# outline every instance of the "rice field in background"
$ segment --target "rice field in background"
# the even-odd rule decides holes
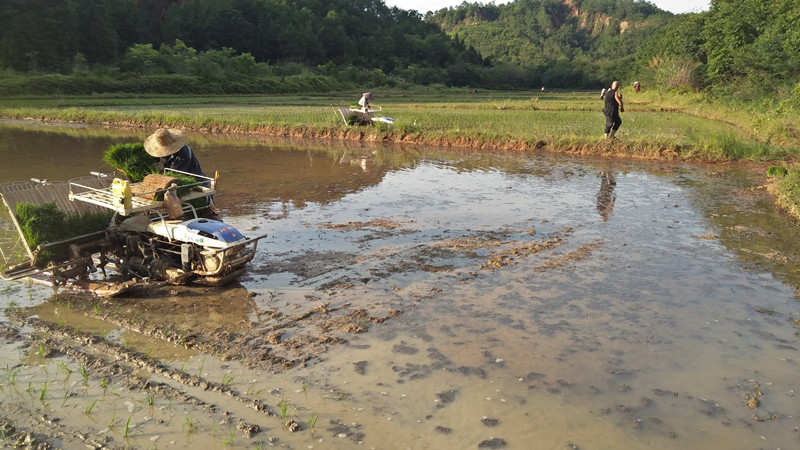
[[[397,91],[375,92],[375,104],[383,107],[381,114],[396,120],[393,126],[347,126],[335,108],[348,106],[358,100],[360,93],[348,93],[266,96],[214,96],[192,97],[167,96],[127,97],[110,96],[0,99],[0,117],[115,124],[148,128],[168,126],[198,130],[270,134],[300,137],[351,139],[431,145],[528,150],[536,149],[655,158],[725,161],[738,160],[775,161],[796,153],[797,148],[773,145],[763,141],[744,124],[704,117],[688,112],[682,107],[663,105],[661,98],[623,91],[627,110],[622,114],[623,125],[613,145],[603,139],[604,118],[599,92],[558,91],[554,92],[513,92],[452,90],[442,91]]]

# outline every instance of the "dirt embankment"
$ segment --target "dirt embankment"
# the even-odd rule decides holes
[[[190,123],[160,122],[155,123],[124,119],[97,123],[88,121],[82,122],[66,122],[41,118],[29,118],[23,122],[34,122],[38,125],[71,126],[90,125],[110,126],[122,129],[138,130],[164,126],[175,127],[200,133],[257,135],[299,139],[336,140],[444,148],[459,148],[492,151],[511,151],[523,153],[527,152],[544,151],[586,156],[624,157],[646,160],[711,162],[688,147],[666,145],[648,142],[628,142],[620,140],[592,142],[575,140],[569,141],[558,141],[550,139],[539,139],[529,140],[480,138],[465,136],[455,137],[427,135],[421,132],[410,133],[395,129],[381,130],[370,127],[359,127],[355,126],[323,128],[302,126],[278,126],[270,125],[248,126],[215,123],[202,126],[198,126]]]

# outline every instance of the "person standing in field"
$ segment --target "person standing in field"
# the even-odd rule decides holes
[[[613,138],[622,123],[619,113],[624,111],[622,96],[620,92],[620,86],[619,82],[615,80],[612,84],[610,89],[606,92],[605,97],[603,112],[606,118],[606,124],[604,133],[606,138]]]
[[[363,93],[361,98],[358,102],[358,105],[362,108],[365,113],[369,111],[369,102],[370,100],[374,100],[374,95],[370,92],[365,92],[367,93]]]

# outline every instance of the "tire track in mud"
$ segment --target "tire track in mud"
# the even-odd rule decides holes
[[[526,257],[545,253],[564,244],[571,229],[563,229],[536,241],[526,238],[536,234],[532,229],[518,237],[513,230],[484,233],[473,237],[428,243],[353,259],[344,266],[345,275],[314,287],[319,294],[308,297],[309,305],[280,305],[276,301],[255,308],[259,322],[233,327],[215,324],[187,329],[165,312],[174,306],[174,302],[155,302],[150,298],[126,298],[103,301],[69,293],[70,308],[86,316],[153,339],[227,361],[237,360],[247,367],[279,373],[317,358],[332,346],[347,342],[348,335],[367,333],[370,327],[403,315],[403,310],[441,294],[447,283],[466,282],[478,274],[468,267],[456,268],[445,262],[457,258],[473,261],[475,269],[488,273],[516,263]],[[190,412],[182,426],[187,436],[197,432],[195,422],[210,424],[228,424],[247,437],[278,442],[277,436],[263,437],[267,430],[294,431],[310,425],[285,418],[274,406],[248,393],[243,394],[226,383],[211,381],[200,373],[193,375],[139,351],[63,323],[55,324],[20,310],[7,311],[12,320],[1,336],[8,343],[21,343],[32,353],[35,348],[46,349],[41,356],[65,366],[78,365],[90,375],[84,382],[85,401],[99,396],[97,385],[103,385],[102,399],[110,385],[118,397],[147,398],[128,409],[160,405],[160,409],[131,427],[136,432],[157,439],[161,434],[175,436],[176,417],[153,419],[174,402]],[[6,430],[7,442],[34,448],[49,448],[57,441],[93,448],[122,447],[128,445],[127,436],[121,436],[121,424],[112,419],[105,429],[59,414],[58,408],[38,407],[9,403],[0,408],[0,429]],[[432,274],[419,285],[399,292],[392,283],[397,275],[406,271]],[[380,304],[368,304],[375,296],[364,296],[362,279],[370,279],[369,289],[388,293]],[[66,387],[62,404],[76,408],[72,387]],[[29,364],[22,363],[9,369],[31,371]],[[49,373],[40,392],[43,398],[49,381]],[[40,376],[33,384],[43,385]],[[223,296],[217,302],[232,300]]]
[[[207,416],[217,417],[212,423],[233,422],[238,421],[237,428],[247,436],[258,433],[260,427],[219,408],[212,398],[224,395],[258,414],[250,414],[248,420],[262,421],[269,416],[277,429],[282,426],[273,408],[264,401],[244,395],[223,383],[218,383],[171,367],[137,351],[107,341],[93,334],[41,321],[37,318],[15,315],[4,336],[7,340],[22,341],[29,347],[47,348],[43,355],[47,358],[67,358],[72,362],[79,364],[83,372],[92,375],[85,377],[102,385],[123,387],[136,396],[143,395],[164,400],[198,408]],[[0,410],[0,428],[5,427],[10,440],[34,448],[51,448],[43,441],[55,439],[80,442],[88,448],[104,448],[115,442],[112,437],[99,438],[95,429],[88,432],[78,431],[62,424],[53,429],[52,424],[59,421],[50,415],[7,404]],[[143,377],[140,372],[145,371],[148,377]],[[18,433],[17,428],[29,430]],[[97,437],[93,440],[88,438],[93,434]],[[23,334],[22,329],[31,330]]]

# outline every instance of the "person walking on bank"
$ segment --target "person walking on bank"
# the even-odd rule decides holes
[[[619,82],[615,80],[612,84],[610,89],[606,92],[603,112],[606,118],[605,134],[605,138],[613,138],[622,123],[619,113],[624,111],[622,96],[620,92],[620,86]]]

